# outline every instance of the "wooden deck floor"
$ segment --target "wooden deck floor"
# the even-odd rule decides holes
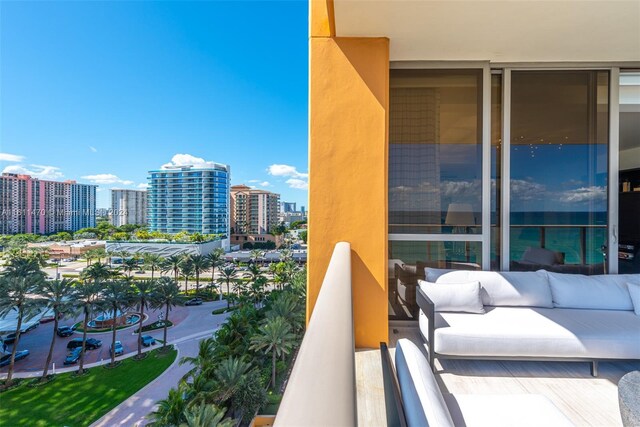
[[[436,361],[437,375],[443,393],[469,394],[541,394],[547,396],[576,426],[621,426],[617,393],[617,383],[625,373],[635,370],[640,370],[640,362],[630,362],[600,363],[598,378],[591,377],[588,363],[560,362],[519,362],[446,360]],[[386,417],[380,353],[378,349],[361,349],[356,352],[356,361],[358,416],[360,426],[386,426]],[[395,325],[390,328],[390,341],[389,346],[393,355],[396,341],[401,338],[409,338],[417,344],[422,344],[417,327],[402,325]]]

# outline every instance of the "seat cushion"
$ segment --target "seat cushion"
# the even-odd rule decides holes
[[[435,352],[445,355],[546,358],[544,357],[578,358],[640,359],[640,316],[636,316],[633,311],[531,308],[519,307],[485,307],[487,313],[482,315],[461,313],[436,313]],[[421,331],[424,336],[428,336],[428,321],[421,311],[419,321]]]
[[[482,395],[446,394],[445,399],[456,426],[477,427],[510,427],[515,426],[524,427],[529,426],[533,427],[546,426],[561,427],[573,425],[561,411],[545,396],[534,394],[508,395]]]
[[[464,283],[472,281],[479,281],[481,286],[481,294],[484,305],[493,306],[520,306],[553,308],[552,296],[546,271],[528,272],[503,272],[481,271],[453,271],[441,275],[435,283]]]
[[[434,375],[425,356],[417,346],[407,339],[400,339],[397,344],[395,354],[395,366],[402,397],[408,427],[453,427],[454,425]]]
[[[548,272],[549,281],[555,307],[612,310],[633,310],[633,305],[626,282],[640,283],[640,275],[595,275],[589,276],[577,274],[568,274]]]
[[[640,284],[627,282],[627,285],[634,308],[634,311],[637,316],[640,316]]]

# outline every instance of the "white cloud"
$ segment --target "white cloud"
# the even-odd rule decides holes
[[[163,165],[161,169],[184,166],[192,166],[196,168],[212,168],[215,166],[215,162],[207,161],[202,158],[196,157],[189,154],[177,154],[172,157],[170,162]]]
[[[25,160],[25,157],[23,156],[6,153],[1,153],[0,151],[0,161],[13,162],[21,162]]]
[[[267,187],[271,186],[271,183],[268,181],[263,181],[256,179],[246,181],[249,183],[256,184],[256,186],[263,187]]]
[[[91,146],[89,146],[89,148],[93,153],[94,151],[94,153],[98,151],[95,147]]]
[[[603,201],[607,200],[607,194],[606,187],[602,186],[591,186],[589,187],[583,187],[575,189],[565,191],[560,193],[559,196],[560,201],[570,203],[574,203],[592,201]]]
[[[305,190],[308,190],[308,182],[304,180],[295,178],[291,178],[286,181],[290,188]]]
[[[273,176],[278,176],[296,178],[308,178],[308,173],[304,173],[298,172],[296,167],[290,165],[280,164],[271,164],[267,169],[268,173]]]
[[[259,183],[259,186],[264,187],[268,187],[272,185],[267,181],[264,181]]]
[[[26,166],[22,165],[11,165],[4,168],[2,172],[7,173],[22,174],[29,175],[34,178],[45,180],[61,180],[64,176],[58,167],[53,166],[37,165],[30,165]]]
[[[144,190],[145,190],[149,188],[149,184],[147,183],[141,183],[137,185],[137,188]]]
[[[115,184],[130,185],[134,183],[133,181],[120,179],[118,176],[111,174],[98,174],[94,175],[83,176],[82,178],[96,184]]]

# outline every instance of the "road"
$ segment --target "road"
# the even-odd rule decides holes
[[[206,302],[200,306],[176,307],[170,313],[169,318],[175,325],[168,329],[168,342],[172,342],[207,331],[214,330],[226,319],[227,315],[211,315],[212,310],[226,306],[226,301]],[[53,334],[53,321],[42,325],[34,330],[22,335],[18,346],[19,350],[28,349],[31,354],[26,358],[16,362],[15,367],[16,376],[35,376],[42,372]],[[96,338],[102,341],[102,347],[95,350],[87,350],[85,361],[88,364],[110,359],[109,349],[111,344],[111,332],[104,333],[88,334],[88,337]],[[70,337],[66,338],[57,337],[52,361],[56,366],[58,372],[63,366],[63,362],[68,352],[66,346],[70,339],[83,336],[81,332],[77,332]],[[137,351],[137,334],[132,333],[135,327],[118,330],[116,339],[122,342],[125,354]],[[157,321],[160,311],[150,311],[149,316],[143,325]],[[162,339],[164,330],[160,329],[146,333],[158,339]],[[63,319],[59,325],[72,325],[81,318]],[[2,367],[0,371],[0,378],[6,376],[7,367]],[[11,346],[7,349],[11,351]]]

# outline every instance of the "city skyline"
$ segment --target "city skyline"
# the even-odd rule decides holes
[[[3,102],[0,119],[0,172],[28,174],[35,178],[61,181],[72,179],[84,184],[98,184],[97,208],[109,208],[111,188],[137,189],[146,187],[148,172],[170,162],[215,161],[231,165],[232,184],[244,184],[280,193],[284,199],[307,205],[307,6],[303,1],[268,4],[238,2],[190,3],[131,2],[112,4],[69,2],[3,3],[1,16],[2,68],[0,80]],[[260,23],[266,18],[275,24],[281,23],[283,43],[274,50],[270,40],[263,37]]]

